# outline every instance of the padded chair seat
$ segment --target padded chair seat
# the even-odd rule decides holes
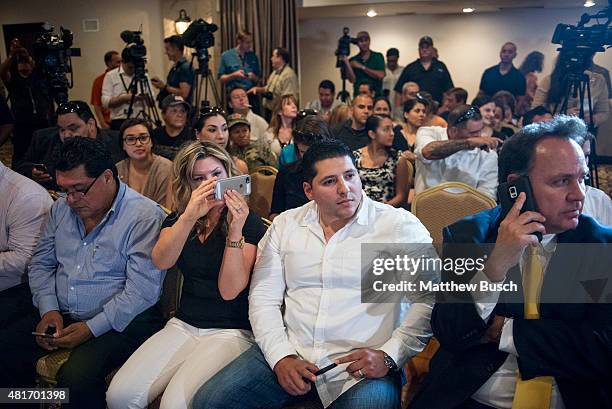
[[[56,377],[61,367],[69,358],[71,351],[70,349],[59,349],[61,350],[54,351],[40,358],[36,364],[36,370],[38,377],[38,382],[40,386],[56,386],[57,382]]]

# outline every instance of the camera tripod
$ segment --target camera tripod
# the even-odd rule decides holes
[[[131,95],[130,103],[127,112],[126,119],[133,118],[134,109],[135,102],[140,102],[144,104],[144,108],[134,116],[135,117],[141,117],[146,120],[153,123],[159,128],[162,124],[161,120],[155,105],[155,100],[150,85],[149,81],[144,72],[140,73],[138,67],[128,87],[128,91]],[[140,101],[136,101],[136,97],[140,99]]]
[[[198,103],[200,103],[200,108],[207,106],[211,106],[208,97],[209,86],[212,91],[212,97],[213,95],[215,105],[218,106],[221,102],[215,82],[211,76],[208,64],[208,57],[201,58],[197,52],[192,54],[192,57],[190,67],[193,67],[194,59],[198,58],[198,68],[196,71],[194,86],[196,91],[195,94],[194,105],[197,110]],[[204,86],[204,94],[202,100],[202,86]]]
[[[338,56],[337,61],[336,67],[340,69],[342,84],[342,90],[337,93],[336,99],[340,100],[343,103],[350,105],[351,103],[350,93],[346,89],[346,81],[347,79],[346,68],[340,56]]]
[[[563,83],[566,86],[563,98],[561,100],[561,107],[559,112],[562,114],[567,114],[568,106],[570,98],[579,98],[579,110],[578,117],[585,121],[591,133],[595,134],[595,128],[593,120],[593,110],[590,83],[590,77],[583,72],[569,72],[565,77]],[[589,170],[593,178],[591,185],[599,189],[599,182],[597,162],[596,143],[596,138],[591,139],[591,151],[589,159]],[[585,99],[588,101],[588,121],[585,120]],[[555,105],[555,113],[557,107]]]

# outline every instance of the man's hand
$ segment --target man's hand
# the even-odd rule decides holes
[[[495,150],[500,143],[504,142],[500,139],[495,137],[482,136],[478,137],[472,137],[467,139],[470,144],[471,149],[478,148],[483,149],[487,151],[491,150]]]
[[[55,338],[49,340],[50,344],[56,347],[67,348],[73,348],[85,342],[93,337],[93,335],[86,323],[81,321],[70,325],[62,330],[60,330]]]
[[[537,238],[533,233],[538,231],[543,234],[547,234],[543,223],[547,220],[541,213],[531,211],[520,213],[522,207],[526,199],[526,194],[521,192],[514,204],[500,225],[495,246],[485,266],[485,273],[491,281],[495,282],[504,281],[507,271],[519,262],[523,250],[529,245],[536,245],[539,243]]]
[[[365,70],[366,66],[363,64],[362,64],[355,60],[354,60],[350,62],[350,65],[354,68],[362,70]]]
[[[237,70],[232,73],[231,74],[232,78],[235,79],[240,79],[247,78],[247,76],[244,71],[245,70],[239,69],[241,70]]]
[[[152,85],[159,89],[164,89],[166,86],[165,82],[160,79],[157,77],[152,77],[151,80]]]
[[[48,182],[52,180],[52,177],[47,173],[39,170],[35,168],[32,168],[32,179],[37,182],[40,183],[44,183]]]
[[[386,367],[384,363],[384,351],[367,348],[363,349],[360,349],[348,355],[335,360],[336,364],[341,364],[351,362],[351,363],[346,369],[353,377],[359,379],[363,377],[368,378],[381,378],[387,375],[389,368]]]
[[[277,377],[279,383],[287,393],[293,396],[299,396],[304,395],[310,391],[312,385],[307,381],[315,382],[316,378],[313,374],[319,370],[317,366],[307,361],[301,359],[294,355],[290,355],[283,358],[277,362],[273,369]]]
[[[505,317],[503,316],[496,315],[492,320],[484,335],[482,336],[481,341],[483,343],[492,343],[499,344],[500,339],[503,327],[505,321]]]
[[[37,324],[36,328],[36,332],[45,333],[49,327],[55,327],[55,333],[52,335],[56,336],[63,328],[63,318],[61,314],[57,310],[53,310],[46,313],[42,316],[41,321]],[[36,341],[38,345],[44,349],[51,351],[58,348],[52,344],[53,339],[36,336]]]

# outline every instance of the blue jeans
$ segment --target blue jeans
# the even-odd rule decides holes
[[[199,389],[194,398],[192,404],[193,409],[235,409],[282,408],[287,405],[298,403],[307,399],[319,399],[315,389],[303,397],[295,397],[288,394],[277,381],[276,375],[270,368],[259,348],[255,346],[245,352],[218,373]],[[351,388],[333,402],[329,409],[395,409],[400,407],[400,399],[401,383],[399,373],[394,373],[380,379],[366,379]]]

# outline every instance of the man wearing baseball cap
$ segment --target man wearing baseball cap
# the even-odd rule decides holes
[[[228,152],[233,156],[245,161],[249,170],[259,166],[267,165],[272,166],[276,166],[277,160],[270,148],[269,143],[262,138],[252,142],[250,138],[251,126],[245,115],[238,113],[234,113],[228,116],[228,123],[230,143],[228,147]]]
[[[194,139],[191,129],[187,124],[187,120],[189,115],[190,105],[186,102],[184,98],[178,95],[170,94],[165,97],[161,102],[162,116],[165,125],[155,129],[152,136],[154,143],[154,152],[172,161],[179,148],[184,142]]]
[[[401,105],[401,96],[403,84],[410,81],[417,83],[422,91],[429,92],[435,100],[441,103],[443,98],[443,93],[454,87],[449,71],[444,63],[435,58],[432,38],[428,36],[424,36],[419,41],[419,58],[404,68],[395,86],[395,101],[396,105]]]
[[[367,31],[362,31],[357,34],[359,53],[351,58],[343,57],[346,68],[347,77],[354,87],[354,98],[359,94],[359,86],[363,83],[369,83],[374,91],[376,96],[382,96],[383,79],[385,76],[385,62],[382,53],[370,50],[370,37]]]

